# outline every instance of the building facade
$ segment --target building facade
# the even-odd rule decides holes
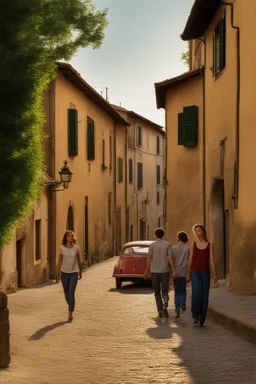
[[[134,112],[118,106],[113,106],[129,124],[126,128],[125,141],[125,166],[124,175],[125,225],[125,241],[154,239],[154,231],[157,226],[164,226],[165,193],[163,181],[165,169],[165,132],[162,127]]]
[[[255,162],[254,149],[254,138],[256,134],[254,128],[254,69],[256,62],[256,56],[249,43],[250,37],[255,35],[255,25],[254,20],[256,8],[253,0],[246,2],[239,0],[226,3],[216,0],[212,1],[210,6],[201,0],[196,0],[193,6],[181,38],[190,42],[190,75],[200,70],[201,76],[197,78],[198,88],[196,92],[190,93],[191,77],[184,79],[176,88],[177,94],[181,96],[186,86],[189,105],[196,105],[199,113],[192,130],[194,136],[198,133],[198,142],[193,147],[202,156],[200,177],[202,188],[195,193],[201,193],[201,199],[204,203],[200,221],[204,223],[214,244],[220,277],[225,277],[230,291],[245,294],[256,294],[256,243],[254,232],[256,221],[256,205],[254,200],[256,185],[249,170],[253,170]],[[159,82],[156,86],[158,106],[166,108],[167,117],[171,111],[169,89],[164,89]],[[193,151],[188,150],[181,163],[193,161]],[[167,125],[167,131],[177,135],[178,125],[176,121],[176,129]],[[195,222],[200,219],[199,210],[195,209]],[[172,108],[177,112],[178,108],[177,101],[173,101]],[[161,104],[161,94],[165,95],[165,105]],[[172,220],[171,206],[167,220]],[[178,196],[179,191],[174,188],[173,193]],[[181,208],[181,212],[186,218],[186,213]],[[182,126],[186,133],[187,124]]]

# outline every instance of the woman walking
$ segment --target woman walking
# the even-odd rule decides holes
[[[174,300],[175,304],[176,318],[180,318],[180,311],[184,312],[186,309],[186,299],[187,293],[186,286],[186,282],[188,263],[189,258],[190,254],[190,247],[187,245],[188,241],[188,237],[186,232],[178,232],[177,237],[178,245],[172,247],[172,255],[177,275],[177,278],[173,280],[174,288]]]
[[[203,225],[197,224],[193,226],[193,232],[197,240],[190,247],[190,255],[188,265],[187,278],[187,282],[189,282],[191,278],[192,290],[192,307],[191,305],[192,316],[196,325],[199,320],[201,327],[204,323],[207,315],[210,284],[210,271],[212,271],[215,285],[218,281],[216,270],[214,256],[214,250],[213,245],[208,240],[206,231]]]
[[[76,238],[74,232],[69,230],[65,232],[62,241],[62,246],[60,247],[59,258],[56,270],[56,283],[59,283],[59,274],[61,271],[61,281],[62,283],[66,301],[68,305],[68,321],[72,321],[75,304],[75,292],[77,284],[78,279],[82,278],[81,264],[80,257],[80,248],[76,244]]]

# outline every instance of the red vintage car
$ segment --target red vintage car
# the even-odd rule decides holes
[[[122,249],[122,253],[117,262],[114,268],[113,275],[116,280],[116,285],[117,289],[120,289],[123,281],[130,281],[134,282],[137,281],[144,280],[144,272],[145,274],[149,245],[154,241],[132,241],[124,245]]]

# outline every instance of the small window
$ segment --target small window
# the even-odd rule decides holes
[[[119,156],[118,161],[118,181],[119,183],[123,182],[123,158],[120,158]]]
[[[112,167],[112,137],[110,134],[109,139],[109,168],[111,171]]]
[[[160,185],[161,183],[161,174],[160,165],[157,165],[156,168],[156,179],[157,185]]]
[[[41,258],[41,220],[36,220],[35,223],[35,260],[40,260]]]
[[[68,109],[68,156],[70,157],[74,157],[78,155],[78,114],[77,109]]]
[[[141,126],[138,126],[137,129],[137,146],[142,146],[142,130]]]
[[[160,193],[161,192],[157,191],[157,205],[161,204],[160,203]]]
[[[95,159],[95,136],[94,125],[94,121],[89,118],[87,118],[87,159],[90,160],[90,161]]]
[[[160,154],[160,138],[161,137],[157,136],[156,149],[156,153],[159,154]]]
[[[138,190],[143,189],[143,164],[139,162],[137,164],[137,188]]]
[[[194,105],[191,106],[187,106],[183,108],[183,113],[179,113],[178,116],[178,145],[182,145],[185,147],[193,147],[197,146],[198,142],[198,107]]]
[[[221,71],[225,68],[226,54],[226,27],[225,18],[222,18],[216,28],[215,31],[213,39],[212,70],[214,78],[220,71]]]
[[[131,159],[129,159],[129,183],[133,183],[133,160]]]
[[[158,227],[161,227],[161,215],[158,219]]]

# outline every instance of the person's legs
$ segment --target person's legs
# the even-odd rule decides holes
[[[175,307],[176,309],[180,307],[180,279],[178,278],[174,280],[174,299]]]
[[[186,284],[186,279],[185,277],[181,277],[180,280],[180,306],[183,312],[184,311],[186,310],[186,300],[187,292],[186,288],[187,282]]]
[[[201,311],[201,284],[200,273],[197,272],[192,270],[191,273],[192,296],[191,307],[192,316],[195,320],[195,322],[197,321]]]
[[[201,325],[203,325],[205,321],[207,313],[208,307],[209,294],[210,286],[210,273],[202,273],[201,276],[201,307],[199,320]]]
[[[151,273],[152,282],[153,286],[156,303],[158,312],[161,312],[163,309],[163,302],[162,302],[160,286],[161,282],[161,274],[155,273]]]
[[[75,306],[75,292],[77,284],[78,278],[78,273],[70,273],[70,277],[69,292],[69,312],[73,313]]]
[[[166,273],[162,273],[161,276],[161,282],[162,296],[164,303],[164,307],[163,312],[165,317],[169,317],[168,310],[167,311],[169,298],[168,292],[169,284],[169,272]]]
[[[69,288],[70,280],[69,276],[70,274],[62,272],[61,273],[61,280],[62,284],[65,297],[65,299],[68,305],[69,305]]]

